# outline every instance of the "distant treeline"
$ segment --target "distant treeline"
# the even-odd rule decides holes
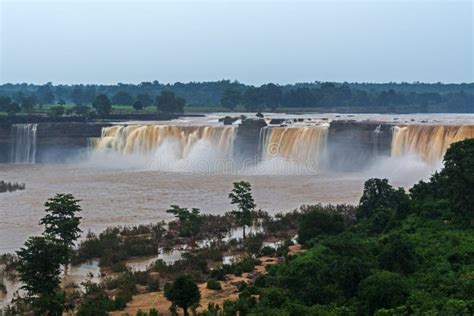
[[[199,82],[163,84],[156,81],[137,84],[95,85],[55,85],[48,83],[43,85],[23,84],[0,84],[0,96],[5,96],[21,105],[28,97],[30,103],[43,104],[60,104],[72,103],[78,105],[91,105],[98,95],[105,95],[110,99],[112,104],[133,106],[139,101],[140,108],[152,105],[155,99],[164,91],[170,91],[186,101],[187,106],[225,107],[231,109],[238,107],[253,111],[258,110],[274,110],[278,108],[334,108],[338,107],[382,109],[386,111],[403,112],[474,112],[474,83],[457,84],[395,83],[340,83],[324,82],[302,83],[287,85],[265,84],[258,87],[240,83],[236,81],[223,80],[214,82]]]

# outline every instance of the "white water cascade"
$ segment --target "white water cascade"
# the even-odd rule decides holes
[[[13,124],[12,127],[12,134],[13,140],[11,154],[11,162],[18,164],[34,164],[36,156],[37,134],[37,124]]]
[[[227,163],[232,159],[234,134],[235,128],[231,126],[195,126],[163,125],[117,125],[103,129],[101,138],[94,143],[95,153],[103,153],[115,155],[115,160],[133,156],[146,161],[148,169],[168,171],[201,171],[206,172],[215,170],[217,165]]]

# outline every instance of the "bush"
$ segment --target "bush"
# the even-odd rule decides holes
[[[160,286],[159,279],[160,278],[150,276],[147,280],[147,287],[148,291],[152,292],[156,292],[160,290],[159,284]]]
[[[241,266],[237,266],[234,270],[234,272],[233,272],[235,276],[240,277],[241,275],[242,277],[243,271]]]
[[[154,308],[153,308],[149,310],[149,316],[159,316],[159,312]]]
[[[264,240],[263,234],[259,234],[255,235],[251,235],[247,237],[244,241],[244,247],[250,255],[257,255],[262,247],[263,243],[263,238]]]
[[[207,283],[207,288],[211,290],[221,290],[222,288],[220,282],[214,279],[209,279]]]
[[[383,271],[372,275],[363,280],[360,285],[358,296],[361,301],[361,312],[364,314],[371,315],[380,308],[393,308],[404,304],[409,294],[409,289],[404,279],[399,274]]]
[[[271,256],[275,255],[276,251],[276,249],[272,247],[268,246],[264,246],[260,251],[260,255],[263,256]]]
[[[312,239],[321,235],[329,235],[338,234],[344,231],[345,227],[344,223],[344,219],[342,215],[335,212],[335,210],[331,208],[326,208],[319,206],[315,206],[307,210],[307,211],[301,218],[298,234],[299,243],[306,244]]]
[[[127,271],[127,267],[124,262],[120,261],[122,262],[113,263],[111,266],[111,270],[116,273]]]
[[[399,234],[394,234],[382,241],[381,250],[378,256],[378,260],[379,264],[383,269],[398,273],[407,274],[415,272],[417,259],[414,247],[408,239]]]

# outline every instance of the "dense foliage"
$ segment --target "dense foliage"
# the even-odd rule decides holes
[[[0,110],[13,115],[20,111],[31,112],[35,105],[73,103],[79,105],[90,105],[95,102],[98,112],[107,113],[109,108],[108,103],[132,107],[137,101],[136,110],[151,105],[156,98],[155,104],[159,109],[173,113],[179,113],[184,105],[214,107],[220,106],[230,109],[234,109],[239,106],[244,109],[252,111],[262,109],[274,110],[280,107],[291,108],[312,108],[329,109],[337,107],[363,108],[378,112],[474,112],[474,84],[460,84],[388,83],[384,84],[364,83],[334,83],[326,82],[300,83],[292,85],[278,85],[270,83],[257,87],[224,80],[216,82],[199,82],[163,84],[156,81],[137,84],[97,85],[55,85],[48,83],[43,85],[25,84],[0,84]]]
[[[173,304],[183,309],[184,316],[189,316],[188,308],[193,307],[197,307],[199,303],[201,297],[199,289],[195,281],[190,276],[186,275],[182,275],[177,278],[173,283],[167,283],[164,290],[166,298],[170,300]]]
[[[282,264],[270,267],[269,274],[260,279],[251,290],[261,298],[253,302],[248,295],[241,295],[237,302],[228,302],[224,309],[254,315],[470,315],[474,314],[474,238],[472,220],[474,177],[474,138],[453,144],[445,155],[445,167],[428,182],[419,182],[408,195],[401,189],[395,189],[385,179],[371,179],[366,182],[359,206],[356,223],[345,225],[334,210],[318,207],[308,210],[300,216],[299,237],[309,248],[304,254],[289,258]]]

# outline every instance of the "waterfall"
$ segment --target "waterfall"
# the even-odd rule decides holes
[[[372,133],[373,149],[373,153],[374,157],[377,157],[379,154],[379,136],[382,132],[381,129],[382,125],[380,123],[374,130]]]
[[[325,151],[327,136],[327,128],[318,126],[304,126],[299,127],[266,127],[261,130],[260,139],[260,152],[262,160],[268,160],[274,158],[281,158],[288,161],[302,163],[312,162],[316,161],[320,164],[323,159],[323,155]]]
[[[232,157],[234,132],[234,127],[230,126],[219,127],[211,126],[182,126],[160,125],[117,125],[115,126],[103,128],[101,138],[95,142],[94,146],[97,151],[110,151],[125,154],[140,154],[145,155],[154,153],[162,147],[169,147],[176,159],[184,159],[188,158],[191,152],[195,149],[199,142],[205,142],[215,148],[221,157]]]
[[[440,161],[451,144],[455,142],[463,140],[467,138],[474,138],[474,125],[433,125],[429,126],[421,125],[408,125],[404,126],[395,126],[393,130],[393,134],[391,150],[392,157],[397,157],[405,155],[412,154],[419,156],[423,160],[432,164]]]
[[[12,134],[13,140],[11,154],[11,162],[14,163],[35,164],[36,150],[37,124],[13,124],[12,127]]]

